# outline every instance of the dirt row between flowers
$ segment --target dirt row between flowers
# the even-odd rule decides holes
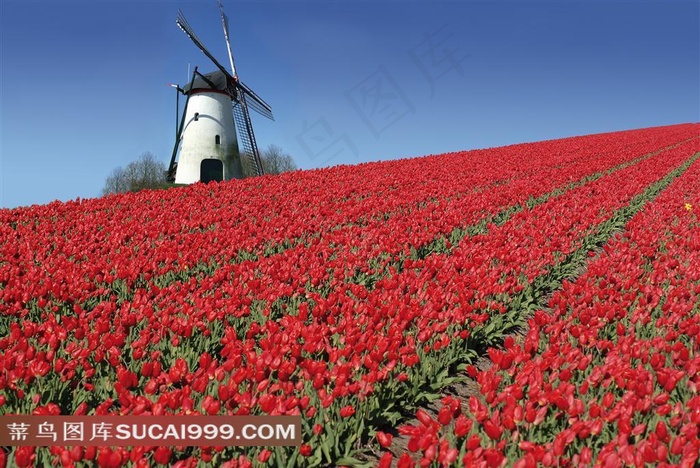
[[[472,364],[480,371],[491,369],[493,364],[486,351],[490,348],[500,349],[506,339],[512,339],[515,344],[522,344],[529,331],[528,320],[533,317],[535,309],[550,315],[554,310],[548,305],[565,281],[574,282],[585,274],[589,265],[595,262],[603,252],[603,247],[614,239],[616,235],[624,232],[629,221],[648,205],[652,204],[657,197],[677,179],[681,177],[700,157],[698,152],[658,182],[653,184],[633,200],[629,205],[618,212],[620,216],[607,223],[610,227],[610,236],[593,235],[587,245],[574,255],[570,256],[571,261],[564,270],[569,271],[558,280],[549,284],[547,288],[541,289],[534,299],[534,310],[531,306],[522,315],[522,321],[509,332],[503,335],[502,339],[488,345],[480,346],[477,357]],[[413,416],[404,420],[399,424],[381,429],[392,436],[391,444],[383,450],[373,440],[365,446],[363,452],[358,458],[359,463],[355,466],[413,466],[421,459],[414,454],[410,465],[400,464],[399,459],[403,454],[410,453],[409,442],[412,436],[398,432],[399,426],[419,426],[424,423]],[[483,398],[477,381],[461,368],[459,373],[454,375],[455,382],[441,389],[440,398],[419,407],[408,409],[407,414],[414,414],[418,410],[422,410],[436,421],[443,406],[442,397],[455,397],[461,400],[461,413],[470,413],[468,402],[470,397]],[[380,462],[382,455],[389,451],[393,456],[390,465]]]

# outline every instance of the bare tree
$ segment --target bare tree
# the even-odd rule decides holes
[[[164,163],[160,161],[150,152],[145,152],[137,160],[130,163],[125,168],[119,167],[114,170],[107,179],[102,194],[121,193],[129,191],[138,191],[144,189],[163,187],[166,182],[165,175],[166,169]]]
[[[289,154],[285,153],[281,147],[271,144],[262,152],[261,157],[263,167],[265,174],[279,174],[285,172],[290,172],[296,170],[297,167],[293,159]]]
[[[283,149],[277,145],[271,144],[261,152],[260,156],[265,174],[278,174],[297,170],[297,167],[293,159],[289,154],[285,153]],[[242,156],[243,175],[247,177],[256,175],[256,171],[248,158]]]
[[[126,180],[125,170],[121,167],[117,167],[111,173],[106,180],[105,185],[103,189],[103,194],[105,195],[113,193],[121,193],[129,191],[129,186]]]

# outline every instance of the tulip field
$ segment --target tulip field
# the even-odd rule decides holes
[[[0,461],[12,466],[400,466],[697,466],[700,444],[700,124],[682,124],[279,175],[0,210],[0,415],[302,415],[301,447],[0,447]],[[466,399],[446,394],[446,388],[473,379],[478,390]],[[391,439],[407,437],[407,448],[399,452]]]

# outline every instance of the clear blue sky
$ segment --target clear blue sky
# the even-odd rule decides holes
[[[259,147],[275,143],[291,154],[302,169],[365,162],[601,132],[700,121],[700,7],[697,1],[671,2],[622,1],[608,2],[534,1],[486,2],[237,2],[225,0],[239,76],[273,106],[276,122],[253,116]],[[73,1],[49,2],[1,0],[1,99],[0,208],[98,196],[108,174],[148,150],[167,163],[174,142],[175,94],[166,84],[187,82],[188,64],[213,72],[208,60],[175,25],[176,11],[181,8],[200,39],[225,64],[228,60],[215,1]]]

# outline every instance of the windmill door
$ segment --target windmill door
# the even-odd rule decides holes
[[[201,161],[200,170],[200,181],[206,183],[213,181],[219,182],[223,180],[223,161],[216,159],[205,159]]]

